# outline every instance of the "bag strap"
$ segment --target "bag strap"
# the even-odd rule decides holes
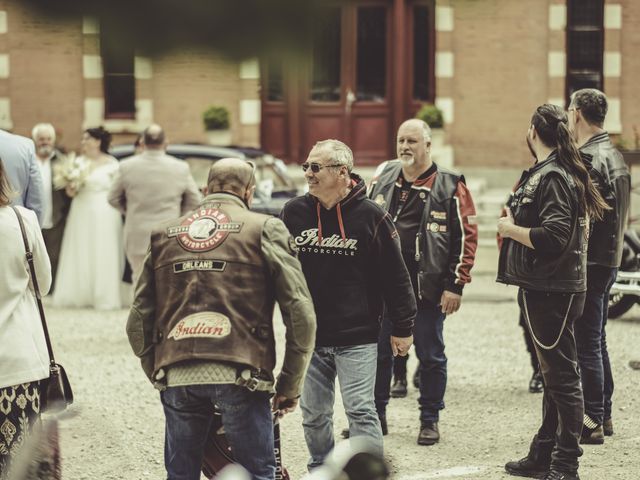
[[[17,208],[15,206],[11,206],[18,219],[26,253],[26,258],[29,266],[30,274],[36,296],[36,300],[42,324],[51,365],[56,363],[55,361],[49,334],[39,288],[35,271],[33,260],[33,255],[29,247],[26,232],[24,225],[23,219]]]

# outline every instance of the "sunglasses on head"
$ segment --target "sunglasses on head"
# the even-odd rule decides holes
[[[322,165],[321,165],[317,163],[310,163],[306,162],[301,165],[301,166],[304,172],[306,172],[309,168],[314,173],[318,173],[321,169],[325,168],[336,167],[340,167],[344,165],[340,164]]]

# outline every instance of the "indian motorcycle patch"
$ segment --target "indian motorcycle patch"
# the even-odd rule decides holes
[[[167,235],[170,237],[177,237],[178,241],[185,250],[193,252],[200,252],[212,250],[221,244],[227,237],[231,233],[240,233],[243,224],[240,222],[232,222],[230,218],[222,211],[216,208],[204,208],[197,211],[184,220],[181,225],[167,228]]]

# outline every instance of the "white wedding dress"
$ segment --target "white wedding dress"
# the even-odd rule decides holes
[[[114,159],[110,162],[96,166],[86,178],[84,185],[72,201],[64,232],[52,304],[57,307],[85,307],[105,310],[121,308],[123,304],[121,287],[124,264],[124,254],[122,242],[122,221],[120,213],[108,204],[107,194],[118,168],[118,161]]]

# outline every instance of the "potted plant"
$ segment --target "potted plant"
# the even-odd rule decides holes
[[[212,106],[203,111],[203,122],[208,136],[209,142],[213,145],[226,146],[231,144],[231,132],[229,128],[230,124],[229,119],[229,112],[227,108],[223,106]]]
[[[432,131],[432,138],[431,142],[433,147],[441,147],[444,143],[444,128],[443,130],[444,123],[442,111],[439,108],[432,104],[425,104],[420,108],[416,114],[416,118],[423,120],[429,125]]]

